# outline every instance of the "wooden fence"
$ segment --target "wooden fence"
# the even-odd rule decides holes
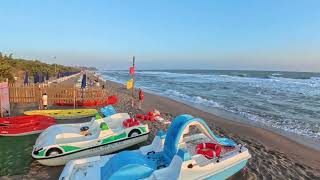
[[[71,87],[66,86],[62,86],[58,84],[30,84],[26,86],[19,84],[20,85],[14,84],[9,84],[9,97],[10,103],[16,103],[20,104],[25,103],[37,103],[41,104],[42,94],[46,93],[48,97],[48,105],[53,105],[57,103],[67,103],[76,105],[76,102],[84,100],[104,100],[111,95],[107,90],[100,87],[89,87],[85,89],[82,89],[75,86]]]

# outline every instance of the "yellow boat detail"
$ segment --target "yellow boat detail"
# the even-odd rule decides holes
[[[61,110],[39,110],[25,111],[24,114],[27,115],[40,115],[49,116],[53,117],[57,119],[74,119],[78,118],[89,117],[94,116],[97,112],[97,110],[95,109],[65,109]]]

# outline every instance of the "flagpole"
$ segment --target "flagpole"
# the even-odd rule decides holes
[[[132,107],[134,107],[134,94],[135,80],[135,72],[131,74],[133,81],[132,86],[132,90],[131,94],[132,98]],[[135,56],[133,56],[133,62],[132,66],[135,71]]]

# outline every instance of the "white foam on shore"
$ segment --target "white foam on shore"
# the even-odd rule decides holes
[[[210,107],[221,107],[218,103],[211,100],[206,99],[199,96],[190,96],[179,92],[174,90],[167,90],[161,94],[166,95],[168,95],[170,97],[179,98],[185,101],[190,102],[195,104],[204,105]]]

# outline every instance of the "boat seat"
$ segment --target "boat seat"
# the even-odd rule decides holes
[[[201,154],[202,155],[208,159],[213,159],[215,157],[220,157],[221,151],[221,146],[217,144],[211,143],[201,143],[196,146],[196,152],[197,154]]]
[[[94,121],[90,128],[88,129],[90,130],[88,130],[92,137],[93,136],[98,136],[101,130],[100,125],[101,124],[96,121]]]
[[[109,127],[110,129],[115,130],[120,128],[123,129],[123,121],[124,121],[129,118],[131,117],[128,116],[123,116],[123,118],[111,119],[112,120],[105,121]],[[121,116],[120,114],[116,114],[119,115],[120,118]],[[116,116],[115,114],[114,116]]]
[[[171,159],[163,152],[156,152],[158,153],[153,152],[149,152],[148,154],[147,152],[147,159],[149,159],[154,162],[156,163],[157,167],[157,169],[159,169],[163,168],[168,167],[171,161]]]
[[[112,105],[108,105],[108,106],[101,108],[100,110],[105,117],[107,117],[113,115],[117,113],[115,109],[114,109]]]
[[[147,158],[143,155],[141,153],[130,151],[122,151],[111,158],[108,163],[107,163],[102,167],[101,168],[101,179],[104,180],[110,180],[123,179],[130,180],[143,179],[148,177],[155,171],[157,166],[155,162]]]
[[[110,159],[108,163],[101,167],[101,180],[115,180],[122,179],[131,180],[142,179],[150,177],[153,173],[160,169],[169,172],[170,176],[178,177],[181,167],[183,161],[189,158],[189,154],[183,150],[179,150],[177,154],[176,154],[179,160],[169,159],[168,158],[165,153],[161,152],[157,153],[148,153],[146,156],[138,152],[130,151],[123,151],[117,154]]]
[[[132,118],[128,119],[126,119],[126,120],[122,122],[124,123],[122,123],[125,128],[130,128],[131,127],[140,125],[140,121],[136,119]]]

